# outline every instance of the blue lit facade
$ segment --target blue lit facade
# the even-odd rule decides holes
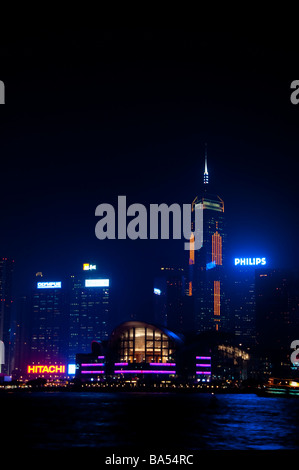
[[[227,291],[229,300],[230,322],[230,329],[236,337],[237,341],[245,347],[252,349],[256,343],[256,311],[255,288],[255,281],[256,269],[254,265],[250,266],[245,264],[240,266],[234,264],[228,272],[228,276]]]

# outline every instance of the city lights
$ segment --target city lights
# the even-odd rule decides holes
[[[58,282],[38,282],[37,284],[37,288],[40,289],[50,288],[53,289],[60,288],[62,287],[62,283],[60,281]]]
[[[133,370],[115,370],[114,373],[117,374],[175,374],[175,371],[173,370],[137,370],[131,369]]]
[[[162,293],[160,289],[156,288],[154,288],[154,294],[157,295],[161,295],[161,293]]]
[[[85,287],[109,287],[109,279],[86,279],[85,282]]]
[[[28,365],[27,367],[27,371],[30,375],[31,373],[35,374],[55,374],[59,373],[61,374],[65,373],[65,365]]]
[[[283,453],[285,466],[291,464],[291,450],[299,450],[299,216],[298,205],[299,145],[299,78],[296,74],[297,27],[287,20],[296,16],[291,8],[284,26],[280,7],[278,24],[269,19],[258,29],[259,12],[250,22],[248,12],[238,17],[226,11],[237,31],[220,16],[225,28],[218,28],[213,13],[211,27],[207,17],[186,9],[197,25],[184,28],[155,27],[119,28],[83,4],[78,10],[79,22],[68,16],[60,26],[61,6],[52,21],[48,7],[43,23],[30,13],[18,24],[2,12],[0,52],[1,225],[0,240],[0,384],[2,464],[10,459],[10,465],[80,466],[79,454],[85,459],[83,464],[110,470],[115,465],[141,470],[157,464],[196,469],[206,465],[215,468],[238,465],[258,466]],[[127,16],[120,11],[124,27],[133,15],[126,4]],[[90,20],[83,21],[84,6]]]
[[[76,373],[76,364],[68,364],[68,375],[75,375]]]
[[[96,265],[93,265],[88,263],[84,263],[83,266],[83,270],[86,271],[96,270]]]
[[[105,372],[102,370],[85,370],[80,372],[82,373],[80,374],[102,374]]]

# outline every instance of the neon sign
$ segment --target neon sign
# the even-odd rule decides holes
[[[83,266],[83,270],[88,271],[92,270],[96,270],[96,265],[93,265],[88,263],[84,263]]]
[[[266,265],[266,257],[260,258],[256,257],[258,258],[235,258],[234,261],[235,266],[251,266]]]
[[[164,374],[173,375],[177,372],[174,370],[138,370],[132,369],[134,370],[115,370],[114,373],[117,374],[126,374],[124,373],[133,374]]]
[[[37,287],[38,289],[49,288],[61,288],[61,282],[39,282],[37,283]]]
[[[76,364],[68,364],[68,375],[75,375],[76,371]]]
[[[41,374],[48,374],[61,373],[65,373],[65,365],[49,365],[51,366],[43,365],[28,365],[27,367],[27,371],[28,373]]]
[[[216,265],[216,261],[213,261],[206,264],[206,270],[213,269]]]
[[[109,279],[86,279],[85,282],[85,287],[109,287]]]

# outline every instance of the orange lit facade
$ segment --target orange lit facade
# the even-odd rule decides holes
[[[219,266],[222,265],[222,238],[220,234],[219,234],[217,230],[212,236],[212,262]]]

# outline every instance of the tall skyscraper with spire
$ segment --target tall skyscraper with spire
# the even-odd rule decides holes
[[[194,314],[194,325],[197,332],[209,330],[221,330],[226,329],[226,319],[224,305],[224,280],[225,246],[226,238],[224,221],[224,202],[219,196],[210,191],[210,187],[207,160],[207,145],[205,145],[205,164],[202,190],[192,203],[192,212],[194,217],[196,213],[196,206],[202,203],[203,215],[203,241],[202,245],[199,249],[195,250],[191,242],[191,248],[189,254],[189,296],[193,296]]]

